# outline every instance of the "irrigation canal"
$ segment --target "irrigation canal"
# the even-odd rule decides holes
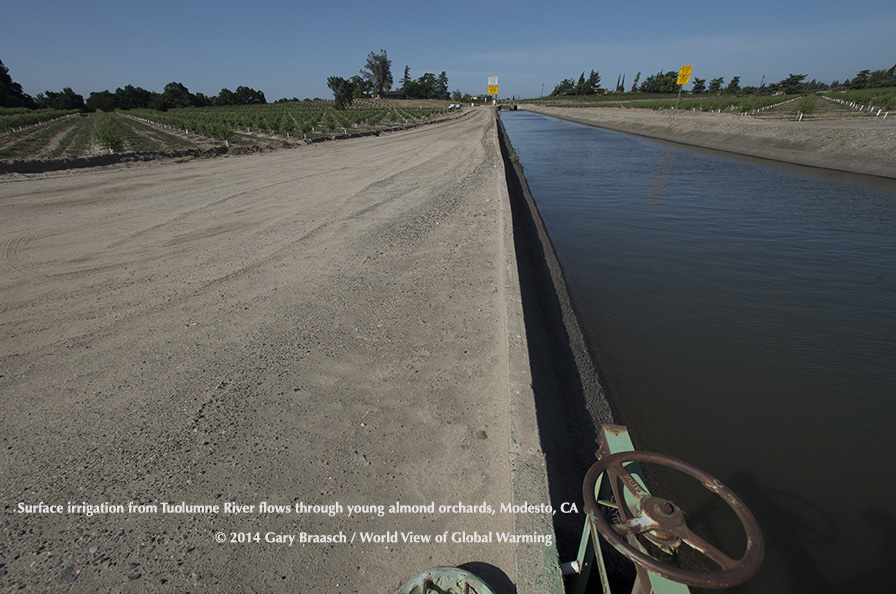
[[[553,243],[589,345],[620,415],[632,431],[637,448],[676,456],[706,470],[735,490],[747,503],[762,525],[767,551],[761,573],[739,592],[835,592],[868,590],[887,581],[896,550],[896,513],[890,505],[896,498],[896,182],[726,156],[574,124],[526,112],[503,112],[501,116]],[[715,506],[704,506],[697,521],[728,521]]]

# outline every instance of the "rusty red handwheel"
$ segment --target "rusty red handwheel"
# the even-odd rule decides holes
[[[583,488],[586,511],[596,530],[625,557],[659,575],[690,586],[712,588],[732,587],[746,582],[759,570],[764,554],[764,543],[758,523],[747,507],[731,490],[709,474],[683,461],[666,455],[649,452],[631,451],[605,456],[593,465],[586,475]],[[721,497],[732,509],[741,521],[747,537],[746,550],[740,559],[735,560],[696,534],[686,525],[684,513],[678,505],[667,499],[651,496],[624,467],[623,462],[652,463],[672,468],[696,479],[707,489]],[[647,534],[653,542],[680,540],[718,565],[721,569],[714,571],[697,571],[673,567],[643,552],[628,542],[623,536]],[[619,523],[610,524],[599,509],[595,494],[596,481],[604,472],[609,472],[612,481],[614,474],[625,488],[639,499],[640,513]]]

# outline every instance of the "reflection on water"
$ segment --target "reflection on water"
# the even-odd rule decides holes
[[[673,151],[668,149],[661,153],[659,158],[656,163],[653,182],[647,199],[648,209],[648,213],[654,214],[659,209],[667,176],[671,166]]]
[[[885,570],[883,552],[892,553],[893,514],[881,512],[882,502],[896,500],[896,479],[893,474],[896,446],[896,274],[896,183],[724,156],[572,124],[524,112],[501,114],[556,250],[585,334],[608,388],[639,448],[662,452],[691,462],[730,485],[748,503],[763,526],[769,550],[761,572],[743,592],[849,592]]]

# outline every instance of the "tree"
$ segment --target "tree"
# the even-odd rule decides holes
[[[565,79],[558,83],[553,90],[550,95],[553,96],[557,96],[573,94],[575,92],[576,84],[572,79]]]
[[[790,74],[788,78],[782,80],[778,83],[778,87],[786,94],[797,94],[801,92],[804,84],[803,81],[807,75],[803,74],[802,75]]]
[[[631,92],[635,92],[638,91],[638,84],[640,79],[641,73],[642,72],[638,72],[633,82],[633,84],[631,88]]]
[[[353,86],[353,98],[360,98],[368,96],[372,93],[372,84],[368,81],[364,80],[360,75],[354,75],[348,80]]]
[[[449,91],[448,78],[446,72],[442,71],[439,75],[436,80],[436,85],[435,92],[436,98],[441,99],[449,99]]]
[[[115,98],[116,104],[119,109],[126,110],[138,108],[145,108],[149,106],[153,93],[140,87],[135,87],[131,85],[126,85],[125,87],[116,89],[115,94]]]
[[[410,75],[410,70],[408,65],[406,65],[404,70],[404,74],[402,78],[402,84],[401,88],[404,92],[408,84],[412,82]]]
[[[14,82],[9,74],[8,68],[0,60],[0,107],[35,107],[34,99],[25,93],[19,83]]]
[[[93,133],[94,137],[100,145],[106,147],[112,152],[120,151],[124,147],[124,143],[121,131],[117,124],[112,120],[110,116],[99,110],[94,119],[94,126]]]
[[[737,94],[740,90],[739,81],[740,77],[735,75],[731,80],[724,91],[728,94]]]
[[[586,81],[586,94],[593,94],[597,92],[600,84],[600,80],[599,71],[591,70],[588,78]]]
[[[82,110],[86,109],[83,96],[75,93],[71,88],[66,87],[60,93],[48,91],[42,94],[38,94],[37,99],[38,106],[44,108],[50,108],[64,110]]]
[[[556,85],[554,90],[552,91],[551,96],[570,95],[588,95],[596,93],[599,87],[600,79],[599,73],[592,69],[587,79],[583,70],[577,82],[573,79],[565,79]]]
[[[360,73],[363,78],[371,82],[373,87],[374,97],[381,98],[385,90],[390,90],[393,82],[391,71],[391,62],[387,57],[386,51],[381,49],[381,53],[377,54],[372,51],[369,53],[365,67],[361,69]]]
[[[693,83],[693,87],[692,92],[695,94],[700,94],[706,91],[705,81],[707,80],[695,77]]]
[[[111,112],[118,108],[115,96],[107,90],[100,92],[91,92],[86,102],[86,108],[93,113],[99,110],[106,112]]]
[[[708,92],[716,94],[720,94],[723,82],[723,77],[719,77],[711,80],[709,85]]]
[[[869,87],[869,82],[871,71],[866,69],[859,72],[852,80],[851,89],[863,89]]]
[[[239,86],[235,92],[237,102],[242,105],[259,104],[266,104],[266,99],[263,92],[244,86]]]
[[[171,82],[165,86],[161,97],[163,102],[168,109],[173,108],[190,107],[194,102],[194,98],[186,86],[178,82]]]
[[[436,76],[432,73],[426,73],[418,79],[418,98],[430,99],[435,97],[437,90],[437,81]]]
[[[411,80],[403,85],[403,91],[408,98],[423,99],[449,99],[448,82],[447,74],[443,70],[438,77],[432,73],[426,73],[416,80]]]
[[[328,87],[334,92],[335,109],[342,110],[351,104],[354,96],[354,85],[348,80],[335,76],[328,77]]]
[[[594,94],[599,86],[600,78],[598,72],[594,70],[591,70],[588,78],[586,79],[583,72],[580,76],[579,80],[575,88],[575,95],[587,95]]]
[[[647,77],[639,87],[639,91],[643,93],[673,93],[677,91],[678,86],[677,84],[678,72],[674,71],[669,71],[665,73],[659,72],[655,75]]]
[[[237,103],[236,95],[232,91],[227,88],[222,88],[221,90],[215,99],[215,104],[221,106],[236,105]]]
[[[191,105],[198,107],[207,107],[213,105],[212,99],[207,96],[204,93],[198,92],[194,94]]]

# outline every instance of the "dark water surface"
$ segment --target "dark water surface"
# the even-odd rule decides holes
[[[896,182],[730,157],[573,124],[526,112],[503,112],[501,116],[553,242],[583,328],[611,394],[640,449],[661,452],[689,461],[721,479],[744,499],[762,524],[768,552],[761,571],[744,592],[845,592],[889,582],[889,567],[896,559],[896,329]],[[708,524],[716,511],[705,509]]]

